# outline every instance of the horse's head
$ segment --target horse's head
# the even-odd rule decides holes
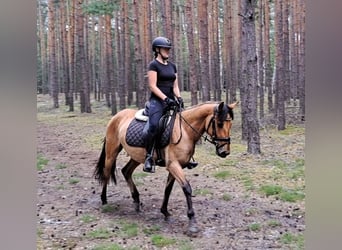
[[[237,104],[239,102],[232,103],[234,104],[225,105],[224,102],[219,103],[214,109],[214,113],[211,119],[206,130],[207,134],[209,134],[212,139],[208,140],[216,146],[216,154],[223,158],[230,154],[230,130],[232,125],[232,121],[234,117],[233,109]]]

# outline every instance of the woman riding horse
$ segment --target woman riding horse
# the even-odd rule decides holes
[[[162,151],[166,165],[165,169],[169,172],[166,186],[164,192],[164,198],[162,203],[161,210],[167,220],[171,216],[167,208],[170,194],[175,180],[180,184],[186,198],[188,209],[187,213],[189,221],[188,233],[191,235],[199,232],[192,204],[192,190],[183,170],[187,166],[195,151],[195,145],[201,138],[205,132],[209,137],[204,138],[216,146],[216,154],[221,157],[225,157],[230,154],[230,130],[232,125],[233,115],[233,109],[238,102],[228,105],[221,102],[208,102],[188,108],[183,111],[176,114],[175,125],[171,133],[170,143]],[[124,149],[131,159],[128,162],[121,170],[130,189],[132,197],[134,201],[136,211],[140,211],[140,202],[139,193],[133,180],[132,175],[135,169],[142,163],[144,163],[145,147],[130,146],[126,140],[126,135],[129,125],[135,118],[137,110],[129,109],[124,109],[114,115],[107,125],[106,134],[101,154],[98,163],[94,172],[95,178],[103,185],[101,196],[102,204],[107,204],[107,186],[111,177],[116,185],[116,159],[121,150]],[[155,153],[152,157],[156,159],[157,155]]]
[[[172,46],[171,41],[164,37],[156,37],[152,43],[152,50],[153,50],[155,59],[150,62],[148,69],[148,81],[151,92],[149,103],[149,119],[147,132],[144,136],[146,155],[143,171],[153,173],[155,172],[155,168],[153,158],[153,153],[159,121],[166,109],[178,105],[182,108],[184,108],[184,104],[179,90],[176,65],[169,61],[169,53]],[[178,103],[177,105],[175,99],[176,99]],[[193,165],[197,165],[195,162]]]

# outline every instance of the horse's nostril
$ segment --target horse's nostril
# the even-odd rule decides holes
[[[230,154],[230,152],[228,151],[223,151],[217,154],[219,155],[219,156],[223,158],[224,158]]]

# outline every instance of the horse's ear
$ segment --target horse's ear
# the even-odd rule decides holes
[[[218,106],[218,109],[219,111],[223,109],[224,105],[224,104],[223,100]]]
[[[237,105],[239,104],[239,101],[237,101],[233,103],[228,105],[229,108],[234,109],[236,106]]]

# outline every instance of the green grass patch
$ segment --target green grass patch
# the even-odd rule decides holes
[[[121,233],[123,235],[128,238],[131,238],[138,235],[138,225],[136,223],[124,222],[120,222],[121,226],[122,226]]]
[[[79,179],[75,178],[70,178],[69,180],[69,184],[74,185],[78,183],[79,183]]]
[[[219,163],[219,166],[225,167],[230,166],[236,166],[239,162],[239,160],[237,159],[231,158],[227,158],[229,159],[226,159],[223,161]]]
[[[267,225],[272,228],[274,228],[282,225],[280,221],[276,220],[272,220],[268,221]]]
[[[231,175],[231,173],[227,170],[223,171],[221,171],[214,174],[214,177],[218,179],[224,180],[230,177]]]
[[[153,235],[151,238],[152,244],[156,246],[161,248],[162,247],[163,247],[177,243],[176,242],[176,240],[172,238],[168,238],[158,234],[157,235]]]
[[[104,134],[102,133],[98,133],[100,134],[96,134],[88,135],[88,136],[84,138],[85,142],[85,144],[89,146],[92,149],[96,150],[100,150],[102,149]]]
[[[112,213],[118,210],[118,207],[110,204],[106,204],[102,206],[101,211],[103,213]]]
[[[145,172],[137,172],[133,173],[132,177],[134,182],[137,185],[135,186],[140,186],[144,184],[144,178],[148,176],[149,175]]]
[[[276,185],[264,185],[260,187],[260,192],[262,192],[264,194],[268,197],[274,195],[280,194],[283,190],[284,189],[280,186]]]
[[[97,219],[93,216],[88,214],[86,214],[81,217],[81,221],[84,223],[89,223],[94,221]]]
[[[38,171],[44,170],[43,169],[48,163],[50,161],[41,155],[39,155],[37,156],[37,160],[36,167]]]
[[[147,235],[155,234],[156,233],[160,231],[161,227],[158,225],[153,225],[150,227],[146,227],[142,230],[144,234],[145,233]]]
[[[243,153],[247,151],[247,146],[244,144],[238,144],[232,143],[230,147],[233,154]],[[238,160],[235,161],[238,162]]]
[[[249,230],[256,232],[256,231],[260,231],[261,229],[261,224],[259,223],[253,223],[249,225]]]
[[[265,161],[265,164],[275,167],[282,169],[286,169],[288,165],[284,160],[280,159],[277,159],[273,160]]]
[[[293,248],[300,249],[304,249],[304,235],[302,234],[295,235],[290,233],[285,233],[281,238],[281,242],[284,244],[291,246],[291,249],[295,249]]]
[[[255,186],[252,179],[250,178],[252,177],[247,176],[243,176],[245,177],[242,177],[243,184],[248,192],[249,191],[256,189],[255,188]]]
[[[194,249],[191,244],[191,241],[189,240],[181,240],[177,242],[177,249],[176,247],[173,249],[184,250],[192,250]]]
[[[58,169],[63,169],[67,168],[67,165],[62,163],[60,163],[56,165],[55,168]]]
[[[268,197],[271,196],[275,196],[281,200],[284,201],[291,202],[295,202],[301,200],[302,200],[305,198],[305,194],[303,192],[294,190],[286,189],[282,188],[281,186],[275,185],[265,185],[260,187],[259,191],[264,194]]]
[[[285,130],[283,130],[279,131],[279,134],[287,136],[289,135],[300,134],[304,134],[304,128],[302,127],[292,125],[288,125]]]
[[[112,234],[111,233],[108,229],[103,228],[99,228],[99,229],[94,230],[88,233],[88,237],[89,237],[93,239],[106,239],[110,238]]]
[[[280,200],[290,202],[295,202],[301,200],[303,200],[305,198],[305,194],[301,192],[292,190],[283,190],[283,191],[279,196]]]
[[[222,195],[222,199],[225,201],[229,201],[232,200],[232,196],[229,194],[226,193]]]

